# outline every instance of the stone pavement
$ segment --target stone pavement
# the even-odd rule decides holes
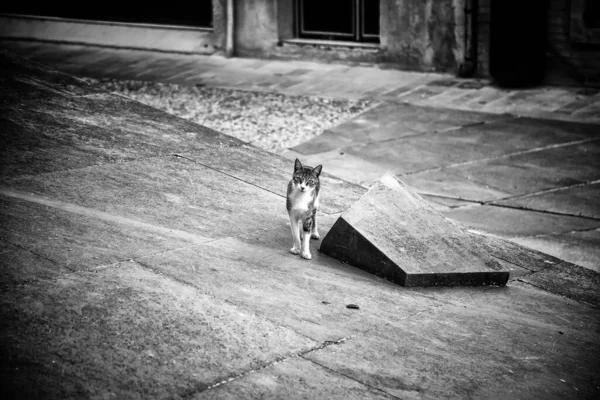
[[[287,159],[60,73],[51,72],[0,52],[0,211],[1,217],[0,386],[3,398],[79,399],[84,398],[372,398],[395,399],[488,398],[597,398],[600,393],[599,274],[492,236],[474,235],[499,262],[512,266],[511,278],[506,287],[452,288],[404,288],[320,254],[312,242],[313,260],[307,261],[289,253],[290,237],[285,208],[285,190],[293,164]],[[325,235],[342,211],[348,209],[366,190],[324,172],[320,232]]]
[[[4,41],[3,46],[66,72],[83,76],[146,80],[276,92],[292,95],[305,95],[355,99],[366,98],[377,101],[378,105],[354,119],[325,132],[318,137],[283,153],[289,159],[297,157],[309,164],[324,164],[325,170],[337,176],[366,187],[386,172],[392,172],[414,188],[447,216],[485,232],[496,234],[593,270],[600,271],[600,126],[600,92],[591,89],[550,87],[522,90],[503,90],[490,85],[487,81],[458,79],[448,75],[417,73],[368,67],[298,61],[294,62],[185,55],[68,45]]]
[[[408,72],[357,65],[327,64],[297,60],[293,61],[267,60],[165,53],[61,44],[0,40],[0,47],[9,49],[68,73],[82,76],[145,80],[193,85],[198,84],[220,87],[262,91],[270,91],[293,95],[303,95],[353,99],[362,98],[460,110],[472,110],[498,114],[510,113],[516,115],[584,122],[600,123],[600,93],[593,89],[546,87],[523,90],[505,90],[490,86],[486,80],[458,79],[446,74]]]

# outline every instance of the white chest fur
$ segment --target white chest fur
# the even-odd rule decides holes
[[[318,208],[319,204],[319,200],[318,196],[314,198],[314,192],[303,192],[299,190],[295,190],[290,194],[291,206],[291,212],[295,214],[301,214],[308,211],[313,208]]]

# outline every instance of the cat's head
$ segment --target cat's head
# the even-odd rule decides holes
[[[322,169],[322,165],[317,165],[319,166],[313,168],[308,166],[303,166],[297,158],[295,161],[294,171],[292,179],[293,188],[302,192],[308,192],[312,191],[319,186],[319,176]]]

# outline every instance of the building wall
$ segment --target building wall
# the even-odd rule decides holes
[[[263,52],[269,52],[272,48],[276,46],[279,40],[277,4],[277,0],[237,0],[235,3],[235,46],[237,54],[259,54]]]
[[[548,0],[549,4],[548,13],[548,64],[547,79],[549,83],[562,83],[566,84],[577,83],[596,86],[600,86],[600,40],[594,41],[587,41],[574,34],[578,33],[571,29],[577,22],[576,18],[572,19],[571,6],[576,13],[583,11],[584,2],[580,0]]]
[[[5,14],[0,14],[0,42],[23,41],[35,41],[80,44],[121,48],[143,49],[208,55],[220,52],[224,46],[225,32],[225,0],[213,0],[213,29],[191,27],[177,27],[160,25],[95,21],[53,17]]]
[[[456,72],[464,60],[465,40],[464,0],[381,0],[380,38],[381,46],[340,46],[333,43],[323,43],[299,44],[286,40],[293,37],[293,11],[292,0],[236,0],[236,54],[243,56],[268,57],[290,59],[312,59],[324,61],[345,61],[363,63],[381,63],[397,68],[426,71]]]
[[[546,45],[547,49],[545,80],[545,84],[572,85],[581,85],[600,86],[600,42],[591,42],[585,43],[574,36],[571,29],[573,25],[571,7],[573,6],[575,10],[583,6],[583,0],[547,0],[547,38]],[[479,0],[478,45],[478,53],[477,74],[482,77],[489,77],[490,23],[490,0]]]

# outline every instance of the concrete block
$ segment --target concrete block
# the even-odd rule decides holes
[[[387,175],[382,178],[348,210],[342,214],[323,240],[320,252],[404,286],[505,285],[509,277],[509,272],[490,256],[480,244],[459,225],[444,217],[396,177]]]

